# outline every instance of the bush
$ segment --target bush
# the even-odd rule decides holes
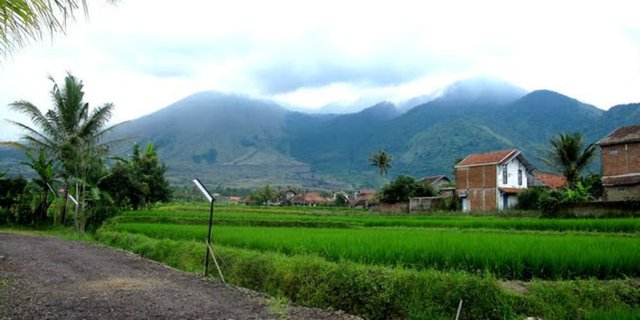
[[[524,210],[540,210],[542,193],[545,193],[545,189],[540,187],[531,187],[518,194],[518,203],[515,209]]]
[[[412,197],[427,197],[436,195],[435,189],[428,181],[416,181],[411,177],[405,175],[401,175],[396,178],[396,180],[384,186],[382,190],[382,195],[380,201],[391,204],[401,202],[407,202]]]

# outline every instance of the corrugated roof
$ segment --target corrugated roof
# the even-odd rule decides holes
[[[498,164],[503,162],[513,157],[513,156],[517,156],[520,152],[516,149],[512,149],[510,150],[506,150],[488,153],[478,154],[473,154],[468,156],[456,165],[456,167],[473,166],[477,165],[492,164]]]
[[[527,189],[521,188],[499,188],[499,190],[503,193],[511,194],[515,194],[523,191]]]
[[[547,186],[553,189],[556,189],[564,187],[567,183],[566,177],[560,175],[549,173],[538,171],[534,172],[534,177]]]
[[[421,178],[419,181],[427,181],[433,184],[441,180],[446,179],[447,182],[451,182],[450,181],[445,175],[439,175],[435,176],[429,176]]]
[[[615,186],[632,185],[636,184],[640,184],[640,174],[629,174],[631,175],[611,176],[606,176],[602,178],[603,186],[608,186],[606,187]]]
[[[595,144],[602,145],[606,145],[622,143],[632,141],[640,141],[640,125],[634,125],[632,126],[622,127],[615,130],[599,141]]]
[[[326,202],[325,198],[324,198],[317,193],[313,192],[308,192],[310,193],[301,194],[294,196],[290,201],[293,203],[314,204],[317,204]]]

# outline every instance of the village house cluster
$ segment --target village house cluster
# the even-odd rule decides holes
[[[561,176],[537,170],[525,158],[519,150],[514,149],[487,153],[470,155],[455,165],[456,179],[456,194],[461,199],[463,212],[501,210],[515,207],[518,201],[517,194],[531,186],[540,186],[556,189],[565,186],[567,180]],[[604,200],[611,201],[640,200],[640,126],[629,126],[617,129],[596,143],[601,149],[602,166],[601,170],[603,186],[605,190]]]

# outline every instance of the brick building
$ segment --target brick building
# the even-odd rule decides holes
[[[473,154],[468,156],[455,166],[456,174],[456,192],[462,200],[462,207],[464,212],[475,211],[501,210],[514,207],[517,203],[517,193],[527,188],[528,184],[528,178],[533,170],[532,166],[522,155],[520,151],[513,149],[509,150],[482,154]]]
[[[617,129],[596,143],[601,148],[602,166],[601,172],[603,185],[605,190],[605,198],[609,201],[640,200],[640,125],[635,125]]]

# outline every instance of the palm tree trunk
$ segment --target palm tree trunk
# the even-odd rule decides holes
[[[39,220],[43,222],[46,218],[46,213],[48,206],[47,204],[48,200],[48,190],[45,190],[43,200],[42,204],[41,202],[40,215]]]

